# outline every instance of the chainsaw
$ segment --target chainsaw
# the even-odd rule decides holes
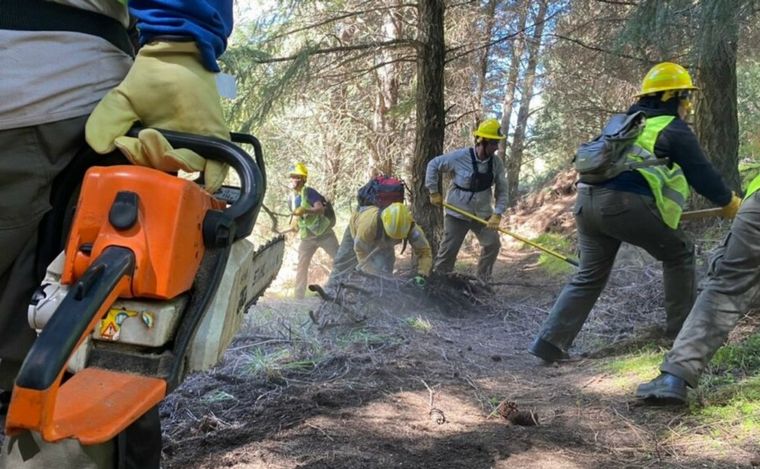
[[[207,158],[229,164],[239,176],[240,188],[226,187],[212,197],[194,182],[150,168],[131,165],[92,166],[84,176],[65,250],[50,264],[28,310],[29,325],[40,332],[16,378],[6,420],[6,434],[14,435],[25,429],[37,432],[49,443],[71,437],[89,446],[110,440],[159,403],[192,372],[208,369],[218,362],[242,323],[242,316],[274,279],[282,263],[284,244],[282,235],[257,248],[245,238],[251,233],[265,194],[266,178],[260,143],[252,135],[232,134],[233,141],[253,145],[255,159],[237,145],[221,139],[161,131],[174,147],[188,148]]]

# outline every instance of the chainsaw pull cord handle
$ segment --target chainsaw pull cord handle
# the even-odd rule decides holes
[[[234,140],[252,144],[256,156],[255,160],[243,149],[229,141],[215,137],[203,136],[161,129],[156,129],[176,148],[186,148],[194,151],[203,157],[227,164],[233,168],[239,177],[241,185],[240,197],[223,211],[224,215],[235,222],[235,239],[244,238],[250,234],[263,201],[266,185],[264,163],[260,144],[256,138],[251,135],[241,134],[231,134]],[[143,127],[135,126],[126,134],[131,137],[136,137]]]

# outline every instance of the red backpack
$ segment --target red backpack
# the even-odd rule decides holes
[[[405,185],[403,181],[395,177],[381,175],[373,178],[358,190],[357,195],[358,202],[360,206],[368,206],[373,205],[382,209],[395,202],[404,202],[405,194]]]

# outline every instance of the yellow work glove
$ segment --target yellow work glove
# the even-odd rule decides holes
[[[501,215],[496,214],[492,214],[490,218],[488,219],[486,227],[489,229],[494,230],[498,230],[500,225],[501,219]]]
[[[130,71],[122,82],[102,99],[89,117],[86,127],[86,140],[95,151],[102,154],[108,153],[118,147],[133,164],[150,167],[169,172],[181,170],[189,172],[203,171],[207,191],[213,193],[222,185],[228,169],[227,165],[209,160],[188,149],[174,149],[160,133],[147,127],[184,132],[198,135],[218,137],[229,140],[230,136],[224,121],[220,98],[213,73],[204,68],[200,61],[200,54],[195,42],[152,42],[141,48]],[[125,137],[125,133],[137,122],[146,127],[137,138]]]
[[[305,208],[300,206],[293,211],[293,215],[296,217],[298,217],[303,216],[306,212]]]
[[[732,198],[730,202],[726,205],[722,207],[721,213],[721,217],[726,218],[734,218],[740,207],[742,199],[735,194],[737,193],[732,193]]]
[[[443,202],[443,198],[441,194],[439,193],[430,193],[430,203],[435,206],[442,206]]]

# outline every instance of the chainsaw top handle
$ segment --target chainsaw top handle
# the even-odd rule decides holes
[[[258,213],[263,202],[266,184],[264,162],[259,141],[253,135],[236,133],[231,135],[234,141],[251,144],[254,149],[255,160],[244,150],[230,141],[215,137],[203,136],[157,128],[175,148],[186,148],[194,151],[205,158],[224,163],[232,167],[238,175],[241,185],[239,197],[228,207],[204,228],[204,239],[207,244],[215,245],[226,244],[249,235],[253,228]],[[143,127],[135,126],[128,132],[127,136],[136,137]],[[229,236],[219,231],[225,232],[230,229]]]

